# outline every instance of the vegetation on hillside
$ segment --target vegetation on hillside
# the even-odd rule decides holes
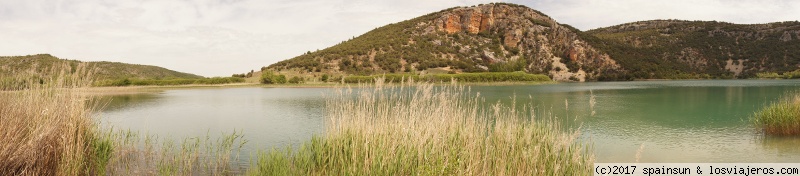
[[[39,55],[17,56],[8,56],[0,57],[0,76],[23,75],[35,77],[50,77],[57,74],[51,68],[62,65],[68,65],[75,69],[77,65],[84,63],[89,67],[93,67],[93,78],[99,80],[141,79],[193,79],[204,78],[201,76],[174,71],[159,67],[145,65],[129,64],[114,62],[84,62],[73,60],[60,59],[48,54],[37,54]],[[76,70],[72,69],[68,72],[73,72]]]
[[[711,78],[749,78],[756,77],[756,73],[765,72],[786,72],[796,70],[800,64],[800,35],[795,31],[800,31],[800,22],[785,22],[745,25],[711,21],[654,20],[630,23],[587,31],[583,36],[590,44],[605,51],[628,71],[625,79],[658,79]],[[726,68],[730,59],[730,66],[744,65],[741,72],[737,74],[734,69]]]
[[[316,137],[298,149],[275,150],[259,154],[256,162],[252,164],[248,174],[253,175],[591,175],[591,169],[594,158],[590,148],[582,144],[576,139],[578,135],[576,131],[565,133],[554,122],[541,118],[534,119],[525,115],[529,110],[497,105],[492,108],[483,108],[482,101],[474,97],[464,86],[435,86],[429,83],[408,83],[404,86],[385,88],[381,86],[382,81],[378,81],[376,87],[359,91],[343,90],[327,101],[326,133],[321,137]]]
[[[462,82],[546,82],[551,80],[548,76],[539,74],[530,74],[522,72],[491,72],[489,73],[471,73],[449,74],[428,74],[424,75],[406,74],[387,74],[367,76],[346,76],[342,82],[347,83],[374,83],[375,80],[384,79],[388,82],[394,83],[398,83],[404,80],[412,80],[424,82],[449,82],[453,81]]]
[[[368,32],[362,35],[325,49],[314,52],[309,52],[291,59],[278,62],[269,66],[269,68],[278,69],[298,68],[305,72],[341,71],[347,73],[361,75],[367,75],[377,73],[385,73],[408,72],[414,70],[423,70],[427,68],[451,66],[469,71],[477,70],[475,63],[470,60],[450,60],[437,57],[435,53],[454,53],[457,49],[432,43],[438,38],[431,35],[415,35],[411,30],[420,22],[430,21],[437,17],[434,13],[413,19],[384,26]],[[401,59],[408,63],[418,63],[419,65],[412,69],[410,65],[402,66]],[[374,56],[371,62],[369,56]]]
[[[5,85],[26,85],[30,82],[36,82],[43,83],[47,80],[52,79],[63,73],[60,72],[75,73],[78,65],[85,65],[92,68],[92,78],[97,80],[91,86],[144,86],[155,85],[159,86],[172,85],[203,84],[217,84],[240,83],[245,81],[242,77],[219,77],[205,78],[201,76],[185,73],[178,72],[159,67],[153,66],[120,63],[114,62],[84,62],[73,60],[60,59],[47,54],[6,57],[0,57],[0,81]],[[16,79],[11,77],[21,75],[26,75],[27,79]],[[67,70],[53,70],[52,68],[56,67],[61,68],[62,64]],[[6,88],[0,87],[0,90],[7,90]]]

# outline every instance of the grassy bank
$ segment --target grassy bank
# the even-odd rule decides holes
[[[378,78],[385,78],[386,82],[390,82],[395,83],[400,82],[405,79],[411,79],[426,82],[450,82],[451,80],[455,80],[459,82],[541,82],[552,81],[547,75],[534,74],[530,74],[522,72],[487,72],[485,73],[470,73],[448,74],[430,74],[426,75],[406,74],[389,74],[383,75],[361,76],[349,76],[342,78],[344,83],[373,83]]]
[[[535,117],[523,116],[530,109],[515,109],[497,105],[492,108],[482,108],[483,102],[462,86],[434,86],[428,83],[410,83],[406,86],[381,87],[383,81],[379,81],[374,89],[358,91],[343,90],[327,101],[326,135],[317,137],[296,150],[276,150],[260,153],[250,169],[249,175],[590,175],[594,156],[577,140],[577,130],[565,134],[556,124]]]
[[[768,135],[800,135],[800,94],[795,94],[785,97],[781,100],[765,107],[761,110],[755,113],[752,118],[754,125]]]

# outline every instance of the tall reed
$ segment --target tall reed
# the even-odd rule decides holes
[[[531,109],[514,109],[515,106],[507,107],[498,104],[487,108],[478,94],[472,94],[468,88],[456,85],[436,86],[432,84],[408,82],[401,86],[384,87],[379,79],[374,87],[360,90],[343,89],[327,101],[326,134],[322,137],[316,137],[295,151],[291,148],[260,153],[250,169],[250,175],[462,175],[590,175],[594,156],[586,146],[577,141],[578,131],[563,132],[555,122],[535,118]]]
[[[771,135],[777,135],[781,136],[786,135],[800,135],[800,94],[794,94],[783,98],[783,99],[778,102],[769,105],[757,112],[755,112],[751,119],[755,126],[766,134]]]
[[[104,132],[104,137],[113,142],[114,151],[104,171],[111,175],[233,175],[240,174],[246,165],[238,165],[240,151],[246,142],[242,132],[225,133],[215,139],[208,134],[204,137],[185,138],[177,142],[167,138],[160,138],[154,135],[141,135],[137,131],[122,130],[116,131],[108,130]]]
[[[53,76],[16,75],[4,78],[4,82],[0,83],[0,87],[5,91],[0,91],[0,175],[80,175],[95,174],[102,171],[96,169],[100,165],[104,165],[104,157],[109,151],[106,141],[97,140],[91,115],[95,107],[93,103],[87,103],[87,98],[80,93],[78,88],[87,86],[91,84],[91,75],[84,65],[71,66],[66,65],[53,68],[52,73],[60,73]]]

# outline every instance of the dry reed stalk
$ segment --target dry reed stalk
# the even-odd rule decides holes
[[[51,73],[61,73],[56,76],[42,76],[18,75],[5,79],[11,81],[0,83],[4,91],[0,93],[0,138],[0,175],[81,175],[93,173],[91,159],[93,152],[91,148],[91,141],[94,137],[92,115],[94,108],[93,104],[86,102],[87,98],[81,95],[76,88],[88,86],[91,82],[91,76],[84,64],[76,66],[63,65],[52,69]]]

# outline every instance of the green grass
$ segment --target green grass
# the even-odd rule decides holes
[[[563,132],[554,122],[526,115],[528,110],[520,110],[496,105],[492,108],[483,108],[483,101],[477,98],[462,86],[435,86],[429,83],[408,83],[404,86],[383,87],[380,79],[374,88],[360,91],[343,90],[327,101],[326,135],[315,137],[294,151],[290,148],[259,153],[249,170],[248,175],[590,175],[594,157],[588,147],[577,141],[578,131]]]
[[[796,94],[789,96],[778,102],[769,105],[754,114],[751,120],[754,124],[758,128],[768,135],[776,135],[780,136],[795,135],[800,135],[800,94]]]

